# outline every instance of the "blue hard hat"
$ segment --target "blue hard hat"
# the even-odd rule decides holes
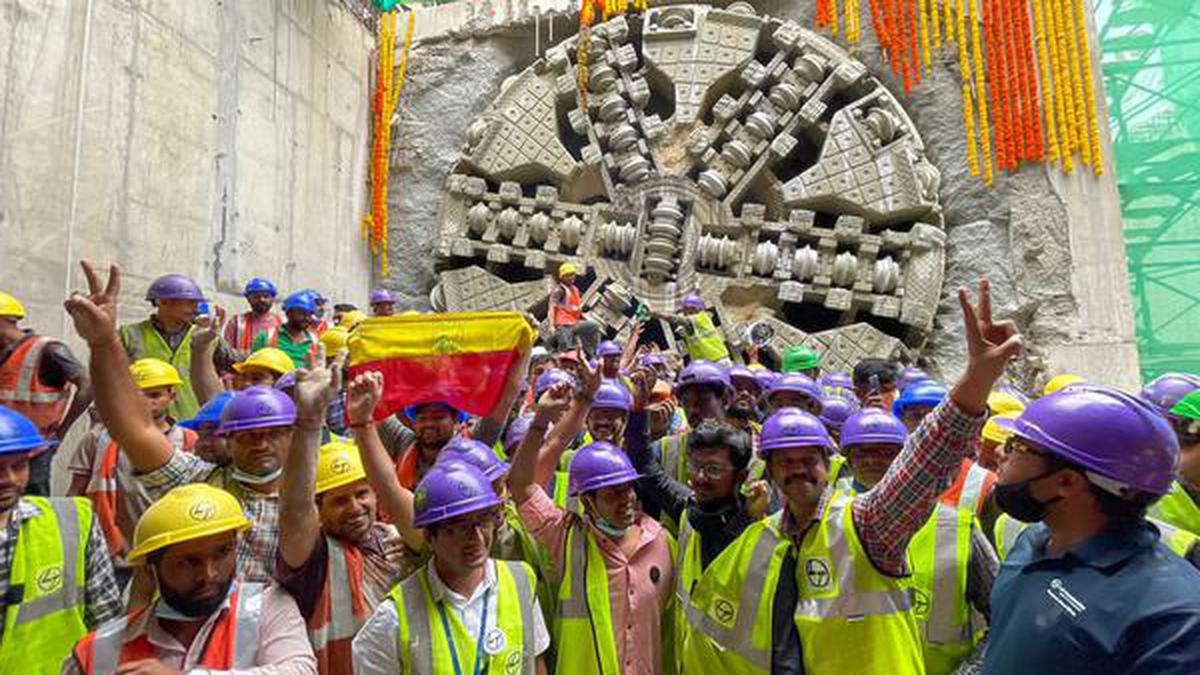
[[[260,277],[254,277],[245,285],[242,296],[247,297],[253,293],[267,293],[273,298],[277,296],[277,290],[275,286],[270,280]]]
[[[439,401],[430,401],[407,406],[402,410],[409,420],[415,421],[420,407],[427,405],[440,405],[447,409],[454,418],[460,423],[466,422],[469,417],[468,414],[455,408],[447,403]]]
[[[284,300],[283,307],[285,312],[295,309],[311,313],[316,313],[316,306],[315,299],[311,293],[307,291],[300,291],[290,295]]]
[[[945,399],[948,394],[946,387],[931,380],[922,380],[904,389],[899,397],[894,401],[892,411],[895,416],[899,418],[903,417],[905,410],[911,406],[924,406],[935,407]]]
[[[38,451],[53,446],[53,442],[43,438],[37,427],[25,416],[5,406],[0,406],[0,456]]]
[[[234,396],[234,392],[228,391],[219,394],[210,400],[201,407],[193,418],[179,422],[179,426],[195,431],[203,424],[219,424],[221,414],[227,402]]]

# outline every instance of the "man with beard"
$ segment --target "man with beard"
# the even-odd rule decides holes
[[[280,538],[274,577],[292,594],[307,624],[309,639],[317,658],[319,671],[325,675],[352,672],[351,641],[366,620],[371,609],[386,597],[389,589],[403,577],[404,553],[397,528],[376,521],[377,501],[367,479],[357,446],[337,439],[320,447],[319,424],[341,387],[341,368],[328,368],[321,362],[314,368],[297,370],[294,395],[297,405],[297,425],[288,454],[281,494]],[[356,429],[369,423],[373,405],[365,412],[357,405],[350,422]]]
[[[684,410],[688,424],[694,427],[708,420],[723,421],[726,409],[732,399],[734,390],[726,367],[707,361],[693,361],[682,370],[675,385],[675,395]],[[667,437],[655,444],[655,451],[667,473],[681,483],[687,481],[686,466],[688,453],[686,432],[681,432]]]
[[[759,423],[759,416],[758,401],[762,392],[762,387],[756,376],[755,371],[746,366],[738,365],[729,369],[730,380],[734,390],[734,396],[733,401],[727,410],[728,421],[743,432],[752,435],[757,433],[761,427]]]
[[[543,655],[551,642],[535,592],[535,577],[531,566],[522,562],[492,560],[488,554],[495,532],[503,517],[501,500],[479,468],[458,460],[442,460],[427,473],[415,492],[415,526],[425,530],[432,553],[430,563],[392,589],[389,600],[379,604],[353,642],[353,659],[357,675],[446,675],[470,673],[546,674]]]
[[[296,415],[293,400],[278,390],[256,386],[237,393],[225,406],[217,432],[228,437],[233,462],[224,468],[173,448],[141,401],[141,397],[129,372],[127,358],[117,338],[115,323],[121,275],[119,267],[111,266],[108,282],[104,286],[88,262],[81,263],[89,284],[90,294],[73,293],[65,304],[79,335],[88,343],[91,352],[90,367],[97,396],[97,408],[106,429],[128,457],[140,482],[144,485],[153,500],[175,487],[203,481],[226,489],[236,497],[253,524],[247,534],[237,542],[239,575],[247,582],[268,582],[274,563],[278,539],[278,494],[283,458],[288,448]]]
[[[435,402],[411,406],[405,409],[405,415],[409,420],[415,436],[411,444],[396,462],[395,473],[402,486],[411,491],[415,489],[418,482],[436,462],[439,454],[446,444],[459,433],[460,425],[466,421],[467,415],[445,403]]]
[[[371,309],[373,317],[385,317],[394,315],[396,302],[394,297],[389,290],[382,288],[371,291],[368,303]]]
[[[10,409],[0,405],[0,571],[0,673],[54,674],[69,652],[69,646],[92,626],[117,616],[124,605],[114,575],[104,535],[86,498],[56,499],[23,495],[30,480],[31,459],[51,445],[28,418]]]
[[[130,562],[147,565],[159,591],[155,600],[105,624],[79,641],[61,671],[66,675],[167,674],[250,671],[260,675],[316,675],[316,661],[304,633],[304,624],[293,600],[282,588],[244,581],[236,574],[238,535],[251,526],[234,496],[210,485],[196,484],[174,488],[149,508],[138,523]]]
[[[285,299],[283,304],[286,320],[282,325],[256,335],[252,345],[252,350],[256,351],[265,347],[272,347],[280,349],[290,357],[295,367],[301,367],[306,363],[309,356],[315,354],[320,339],[314,329],[318,323],[317,315],[318,309],[313,293],[306,291],[301,291],[290,295]]]
[[[224,335],[225,343],[235,351],[237,360],[244,359],[251,351],[251,346],[255,337],[260,333],[278,328],[283,322],[283,318],[272,311],[277,292],[275,285],[265,278],[255,277],[246,284],[243,291],[243,296],[250,306],[250,311],[237,315],[225,326]]]
[[[785,496],[785,509],[747,528],[691,590],[691,601],[684,613],[691,627],[682,663],[702,664],[703,672],[841,675],[848,673],[919,674],[925,672],[917,629],[912,611],[906,557],[910,540],[929,519],[939,495],[971,448],[986,417],[988,393],[1010,359],[1020,352],[1021,342],[1013,323],[992,321],[988,283],[981,280],[979,305],[972,306],[965,290],[958,293],[963,312],[969,364],[950,397],[912,434],[900,455],[874,488],[853,498],[829,485],[831,439],[818,418],[798,409],[782,409],[766,421],[759,441],[772,482]]]
[[[899,392],[899,368],[895,362],[879,358],[866,358],[857,363],[853,369],[852,378],[854,392],[862,407],[875,407],[889,411]],[[926,377],[922,372],[921,377]]]

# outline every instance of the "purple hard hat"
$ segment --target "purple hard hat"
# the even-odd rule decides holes
[[[823,399],[823,407],[819,418],[826,427],[840,430],[848,418],[859,409],[856,401],[840,396],[830,396]]]
[[[728,373],[731,381],[739,379],[752,383],[754,387],[760,390],[763,388],[762,384],[758,379],[755,371],[744,365],[736,365],[729,368]]]
[[[265,386],[252,386],[237,393],[227,402],[221,414],[221,420],[217,433],[224,435],[247,430],[292,425],[296,418],[296,408],[291,398],[279,390]]]
[[[418,484],[414,492],[415,527],[421,528],[460,516],[501,506],[502,502],[494,490],[491,482],[479,468],[461,459],[448,458],[439,461],[429,470]]]
[[[690,309],[703,310],[706,308],[706,304],[699,294],[695,293],[690,293],[685,295],[681,302],[682,309]]]
[[[763,425],[760,435],[759,451],[762,456],[766,457],[773,451],[806,446],[816,446],[830,452],[833,448],[833,442],[827,430],[818,418],[809,413],[798,408],[789,407],[781,409],[770,416]]]
[[[599,343],[596,353],[598,357],[603,358],[613,356],[619,356],[623,353],[620,345],[613,341],[606,340]]]
[[[680,373],[674,388],[676,395],[681,395],[684,390],[693,386],[709,386],[723,389],[728,392],[732,393],[733,389],[729,374],[724,366],[709,361],[697,360],[689,363]]]
[[[1165,415],[1180,400],[1191,392],[1200,388],[1200,376],[1184,373],[1171,372],[1161,375],[1146,385],[1140,392],[1140,397],[1156,408],[1160,413]]]
[[[664,367],[667,365],[665,360],[660,353],[650,353],[641,357],[639,364],[643,367],[650,367],[659,366]]]
[[[382,304],[394,304],[395,300],[389,290],[382,288],[372,290],[369,296],[369,305]]]
[[[511,456],[514,447],[521,443],[524,438],[527,434],[534,419],[534,415],[521,415],[512,422],[506,432],[504,439],[504,447],[506,452]]]
[[[625,452],[613,444],[601,440],[584,446],[572,458],[569,469],[568,495],[573,496],[603,488],[631,483],[639,477]]]
[[[592,409],[604,409],[617,410],[627,413],[631,412],[633,405],[632,395],[625,385],[616,380],[606,379],[600,385],[596,392],[592,405]]]
[[[488,446],[479,441],[458,436],[444,446],[438,460],[459,459],[477,467],[489,481],[494,481],[506,475],[510,467],[508,463],[500,460]]]
[[[274,388],[281,391],[287,391],[295,387],[296,370],[292,370],[280,376],[274,384]]]
[[[159,277],[153,281],[146,293],[146,300],[152,301],[166,299],[190,300],[201,302],[207,300],[196,283],[188,277],[180,274],[168,274]]]
[[[803,394],[819,403],[823,398],[823,392],[814,380],[803,374],[796,372],[782,375],[769,387],[767,394],[768,400],[777,393],[784,392],[793,392]]]
[[[568,384],[575,387],[575,379],[568,373],[560,369],[550,368],[542,372],[537,379],[535,383],[534,392],[535,399],[539,399],[546,391],[555,386],[561,384]]]
[[[1101,479],[1089,478],[1100,487],[1118,494],[1123,487],[1161,496],[1168,491],[1174,478],[1179,456],[1178,440],[1170,425],[1154,406],[1138,397],[1114,388],[1095,385],[1077,384],[1059,392],[1034,400],[1013,425],[1015,435],[1051,453],[1099,475]]]
[[[890,413],[878,408],[865,408],[853,414],[846,420],[841,429],[840,442],[843,448],[855,445],[875,444],[898,445],[903,446],[907,439],[908,432],[902,421]]]
[[[769,369],[763,368],[754,371],[755,377],[763,391],[768,390],[780,376],[779,374]]]
[[[929,378],[928,374],[920,368],[912,367],[904,367],[898,376],[896,382],[896,388],[901,390],[915,383]]]
[[[854,389],[852,377],[848,373],[842,372],[832,372],[820,376],[817,383],[827,392],[833,389],[844,389],[850,391]]]

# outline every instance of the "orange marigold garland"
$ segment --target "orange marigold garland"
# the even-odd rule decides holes
[[[1020,31],[1020,59],[1022,66],[1022,89],[1024,125],[1024,134],[1026,141],[1026,151],[1025,159],[1036,162],[1043,160],[1044,152],[1040,115],[1039,111],[1034,50],[1028,7],[1024,0],[1017,4],[1017,19]]]
[[[1024,140],[1020,113],[1023,104],[1020,98],[1020,65],[1018,61],[1017,36],[1017,28],[1013,13],[1013,7],[1019,0],[999,0],[1005,68],[1004,72],[1006,97],[1008,142],[1007,149],[1008,171],[1015,171],[1024,153]]]
[[[912,76],[914,86],[920,84],[922,77],[919,48],[919,32],[917,15],[918,11],[917,4],[918,0],[905,0],[905,5],[908,30],[908,38],[906,47],[909,51]]]

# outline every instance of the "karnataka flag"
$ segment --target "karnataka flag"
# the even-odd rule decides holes
[[[518,365],[524,353],[528,352],[535,338],[535,332],[523,316],[514,312],[475,312],[414,315],[370,318],[357,325],[349,337],[350,377],[371,370],[384,374],[384,393],[375,413],[376,420],[381,420],[407,406],[433,402],[444,402],[462,411],[481,416],[490,412],[502,394],[510,370]]]

